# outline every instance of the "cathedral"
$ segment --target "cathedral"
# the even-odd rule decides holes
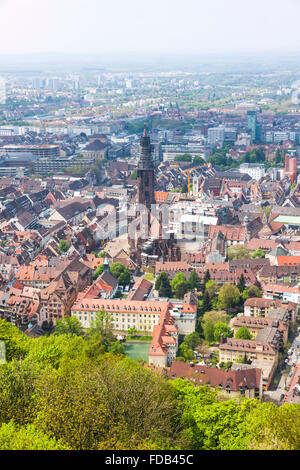
[[[181,257],[180,250],[175,241],[172,233],[169,238],[163,238],[162,233],[162,222],[160,216],[158,218],[150,211],[156,203],[155,198],[155,177],[154,166],[151,153],[152,149],[151,143],[145,127],[140,142],[140,155],[137,172],[137,203],[144,206],[144,222],[145,226],[142,232],[142,236],[138,236],[134,239],[129,240],[131,253],[140,267],[149,268],[154,269],[156,261],[178,261]],[[136,215],[140,218],[140,206],[137,206],[137,211]]]

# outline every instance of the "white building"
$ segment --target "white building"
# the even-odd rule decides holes
[[[264,177],[265,173],[265,168],[264,164],[250,163],[245,163],[241,165],[240,166],[240,170],[239,168],[240,173],[247,174],[253,179],[257,181]]]

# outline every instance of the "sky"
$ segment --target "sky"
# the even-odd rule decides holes
[[[134,53],[174,54],[179,53],[197,54],[218,53],[258,53],[265,52],[276,53],[300,51],[300,0],[203,0],[40,0],[0,0],[0,54],[65,53],[69,54]]]

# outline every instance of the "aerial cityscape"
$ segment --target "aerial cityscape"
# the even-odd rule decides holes
[[[211,7],[189,0],[179,9],[179,1],[166,1],[157,15],[131,0],[127,11],[123,3],[113,0],[110,6],[91,0],[61,1],[61,16],[70,10],[70,25],[57,18],[57,32],[50,24],[58,14],[59,2],[26,2],[15,0],[0,5],[0,14],[9,18],[18,11],[14,35],[3,22],[1,34],[8,47],[0,46],[0,450],[115,451],[113,459],[105,464],[141,465],[137,451],[152,451],[151,464],[195,463],[198,450],[300,450],[300,54],[296,47],[299,35],[295,21],[300,5],[296,0],[287,0],[292,12],[285,46],[273,37],[281,24],[280,2],[263,1],[257,25],[266,27],[254,39],[248,29],[239,42],[248,13],[234,0],[229,0],[226,11],[221,0],[213,0]],[[159,451],[169,451],[174,461],[157,461]],[[200,31],[195,30],[197,12],[201,16]],[[102,9],[103,30],[96,20]],[[187,450],[194,462],[183,461]],[[38,24],[49,13],[44,29]],[[213,38],[208,35],[211,27],[217,31]],[[27,19],[28,31],[19,26]],[[249,11],[249,21],[255,21],[254,13]],[[213,5],[220,8],[215,19]],[[37,21],[35,34],[30,28]]]

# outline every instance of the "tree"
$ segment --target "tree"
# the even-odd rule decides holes
[[[205,287],[207,283],[211,278],[209,270],[206,270],[203,282],[203,283]]]
[[[129,269],[121,263],[117,262],[116,263],[112,263],[110,267],[110,271],[114,277],[118,280],[118,284],[123,286],[130,283],[131,279],[131,273]]]
[[[183,343],[185,343],[189,349],[194,350],[195,350],[197,346],[201,343],[201,339],[199,334],[195,331],[195,332],[185,336]]]
[[[203,158],[199,156],[195,156],[193,160],[193,163],[197,165],[201,165],[206,163],[204,159]]]
[[[174,161],[185,162],[191,162],[192,160],[192,155],[188,154],[182,154],[184,155],[179,155],[174,158]]]
[[[216,295],[218,288],[218,283],[216,281],[210,280],[206,282],[205,287],[205,291],[207,291],[210,298],[211,299]]]
[[[265,254],[263,250],[260,248],[258,249],[257,250],[253,252],[252,257],[253,259],[258,258],[265,258]]]
[[[8,423],[2,423],[0,430],[0,450],[17,450],[21,451],[32,450],[68,450],[68,447],[63,444],[61,440],[57,440],[47,435],[32,424],[28,424],[27,426],[19,426],[12,421]]]
[[[61,241],[60,239],[59,245],[59,249],[61,253],[64,253],[68,251],[69,247],[68,242],[66,240],[62,239]]]
[[[186,281],[184,274],[181,272],[178,272],[170,283],[173,291],[175,292],[178,286]]]
[[[172,296],[172,289],[170,283],[168,274],[165,272],[163,272],[158,275],[155,285],[155,290],[159,291],[159,296],[162,297],[168,297],[168,298]]]
[[[248,298],[253,298],[251,297],[260,298],[262,297],[262,291],[255,285],[251,285],[247,290]]]
[[[251,340],[252,338],[252,336],[248,328],[244,326],[240,328],[239,328],[235,335],[235,338],[240,339]]]
[[[108,313],[103,310],[99,310],[96,314],[91,327],[88,332],[86,336],[86,352],[89,357],[95,357],[107,351],[112,344],[116,340],[113,334],[113,317]]]
[[[199,290],[200,286],[200,279],[198,275],[195,270],[193,270],[190,275],[188,281],[189,289],[192,290]]]
[[[184,295],[188,292],[188,282],[185,280],[179,284],[178,283],[174,292],[176,298],[181,299],[185,296]]]
[[[250,412],[246,414],[240,426],[239,433],[232,437],[229,443],[227,440],[227,448],[231,450],[299,450],[300,430],[300,409],[299,405],[290,404],[286,404],[279,407],[273,403],[261,403],[255,405]]]
[[[199,303],[199,308],[198,308],[200,315],[204,315],[203,314],[211,309],[211,302],[210,297],[208,291],[205,290],[204,293],[203,298]]]
[[[226,309],[228,310],[238,304],[240,300],[240,293],[239,289],[235,286],[227,283],[222,286],[220,290],[219,295],[220,300]]]
[[[138,449],[151,444],[154,449],[166,448],[172,448],[180,437],[180,430],[179,419],[181,414],[177,406],[177,392],[168,382],[130,360],[108,354],[101,358],[97,362],[89,360],[70,362],[65,364],[62,370],[57,374],[49,373],[44,375],[40,381],[37,392],[35,425],[43,432],[56,439],[61,439],[65,445],[74,450],[128,450]]]
[[[138,331],[135,327],[132,327],[128,329],[128,334],[132,336],[136,335]]]
[[[220,337],[222,333],[224,338],[228,338],[232,336],[232,332],[230,328],[227,324],[220,322],[219,322],[215,324],[214,329],[214,339],[216,342],[220,342]]]
[[[205,322],[203,330],[204,332],[204,336],[205,340],[209,342],[213,342],[214,340],[214,325],[212,321],[210,320],[206,322]]]
[[[240,292],[242,293],[244,291],[246,284],[245,279],[243,273],[242,273],[239,279],[238,284],[237,286]]]
[[[179,353],[180,357],[183,357],[185,361],[190,361],[194,359],[194,354],[193,350],[189,348],[187,344],[184,342],[180,345],[179,349]]]
[[[102,264],[100,265],[96,268],[96,269],[93,274],[93,278],[96,279],[104,272],[104,265]]]
[[[188,187],[187,183],[184,183],[181,189],[181,193],[188,193]]]
[[[220,310],[216,311],[215,310],[211,310],[211,311],[205,313],[202,318],[203,323],[208,322],[206,321],[210,320],[212,321],[214,325],[219,322],[226,323],[227,325],[228,321],[228,317],[225,311]]]
[[[250,259],[250,252],[245,245],[241,244],[237,244],[233,245],[228,248],[227,255],[229,260],[246,259]]]
[[[62,319],[58,319],[56,323],[55,332],[56,335],[67,334],[73,335],[82,336],[83,332],[83,330],[80,321],[75,317],[71,316],[67,316]]]

